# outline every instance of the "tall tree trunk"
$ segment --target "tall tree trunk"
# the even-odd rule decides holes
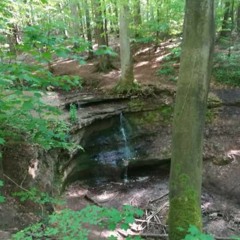
[[[120,92],[131,90],[133,83],[134,79],[132,58],[130,46],[129,31],[129,8],[127,2],[122,2],[124,3],[120,3],[120,48],[121,68],[121,77],[119,83],[117,87],[118,88]]]
[[[65,25],[66,26],[67,26],[67,23],[64,17],[64,13],[62,3],[60,3],[62,2],[58,3],[59,8],[62,18],[63,21]],[[63,33],[65,37],[65,38],[69,38],[69,34],[68,33],[67,28],[65,27],[63,31]]]
[[[90,15],[89,6],[87,1],[86,1],[83,3],[84,5],[86,20],[87,37],[87,39],[89,43],[88,58],[91,59],[93,58],[93,54],[92,41],[92,37],[91,24],[91,20]]]
[[[203,133],[210,77],[213,47],[214,43],[214,13],[213,15],[214,4],[214,0],[186,0],[184,30],[179,79],[177,86],[177,90],[176,103],[174,113],[172,145],[172,153],[170,179],[170,190],[169,237],[170,240],[178,240],[183,239],[190,224],[195,225],[201,230],[202,226],[201,209],[202,160]],[[184,231],[179,231],[180,227]]]
[[[230,10],[231,4],[230,0],[225,2],[224,10],[224,14],[222,24],[222,28],[220,33],[220,37],[227,37],[229,35],[230,31],[229,24]]]
[[[141,4],[140,0],[135,0],[134,5],[134,17],[135,33],[135,37],[139,37],[140,35],[140,27],[142,23],[141,12]]]
[[[230,13],[231,19],[231,33],[234,29],[235,21],[234,23],[235,19],[235,15],[234,17],[235,13],[235,5],[234,0],[232,0],[231,3],[231,15]]]
[[[69,2],[71,14],[72,15],[71,22],[71,35],[76,37],[80,37],[82,32],[83,35],[83,30],[81,25],[80,22],[80,16],[79,11],[80,9],[78,7],[78,3],[74,1],[71,1]]]
[[[116,30],[115,31],[118,37],[119,37],[119,30],[120,32],[119,27],[119,17],[118,4],[116,0],[114,3],[114,7],[115,11],[114,9],[116,20]]]
[[[9,32],[7,36],[8,38],[8,40],[10,52],[14,54],[14,55],[17,54],[17,47],[21,42],[21,38],[20,29],[18,25],[16,24],[9,24]]]
[[[240,3],[238,3],[237,10],[236,22],[237,26],[237,32],[239,36],[240,34]]]
[[[108,34],[104,31],[103,16],[101,8],[101,2],[98,0],[92,0],[95,16],[95,21],[96,25],[95,30],[95,38],[99,49],[103,48],[108,45],[107,44],[105,35]],[[99,58],[98,67],[97,65],[98,70],[104,72],[113,67],[111,66],[109,55],[105,54],[101,54],[100,56],[99,54]]]
[[[107,46],[109,45],[108,30],[108,25],[107,16],[107,12],[105,0],[103,0],[103,5],[105,6],[104,9],[103,13],[104,15],[103,14],[104,18],[104,31],[105,35],[104,33],[105,41]]]

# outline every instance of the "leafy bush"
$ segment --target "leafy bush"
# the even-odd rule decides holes
[[[213,74],[215,78],[216,81],[220,83],[235,86],[240,86],[240,71],[239,67],[240,61],[240,57],[238,53],[234,53],[234,52],[229,56],[226,54],[220,53],[216,54],[215,59],[215,66],[213,69]]]
[[[180,47],[177,47],[173,49],[172,48],[169,55],[163,58],[164,62],[161,67],[157,72],[158,76],[159,75],[171,76],[168,79],[168,80],[173,81],[177,81],[177,77],[175,76],[176,72],[175,67],[174,69],[174,64],[175,64],[180,61],[181,49]]]
[[[171,75],[175,74],[175,70],[173,66],[172,67],[172,63],[166,63],[168,64],[163,64],[161,70],[160,68],[157,72],[158,75]]]
[[[101,55],[108,55],[114,57],[118,56],[117,55],[117,53],[113,51],[113,50],[112,48],[105,45],[100,45],[102,46],[99,46],[97,50],[93,53],[96,53],[94,54],[98,56]]]
[[[142,211],[131,206],[124,206],[121,212],[113,208],[97,207],[99,206],[90,205],[79,211],[73,211],[69,209],[65,209],[59,213],[55,213],[49,216],[49,218],[46,224],[42,223],[38,223],[31,226],[15,234],[12,239],[15,240],[30,240],[34,239],[38,240],[43,239],[75,240],[87,240],[89,231],[85,226],[85,224],[92,225],[97,225],[102,229],[107,228],[110,230],[114,230],[118,225],[123,229],[127,230],[130,224],[134,222],[134,216],[140,216],[144,213]],[[129,239],[140,239],[139,236],[134,238],[126,238]],[[108,239],[117,239],[112,236]]]
[[[0,67],[0,121],[1,125],[0,132],[0,145],[8,141],[17,140],[24,140],[34,143],[38,143],[46,149],[55,147],[70,148],[73,146],[67,142],[68,138],[69,127],[67,123],[58,120],[56,116],[60,114],[59,110],[44,103],[42,99],[45,90],[50,86],[58,89],[71,90],[72,88],[81,87],[81,79],[77,76],[54,76],[46,66],[43,66],[43,63],[50,63],[57,57],[78,59],[82,64],[82,57],[78,54],[86,49],[87,44],[84,40],[78,39],[79,46],[72,52],[71,48],[76,43],[77,39],[72,38],[66,39],[63,36],[54,34],[55,28],[50,24],[44,25],[36,25],[28,26],[23,29],[23,38],[21,44],[16,46],[18,54],[23,54],[32,59],[32,63],[28,64],[23,61],[16,61],[17,57],[14,52],[10,52],[7,47],[0,51],[0,56],[1,60]]]
[[[196,226],[190,225],[189,230],[188,228],[188,233],[183,240],[214,240],[214,239],[211,235],[205,234],[199,231],[199,230]]]
[[[22,191],[13,193],[13,196],[19,197],[21,202],[23,202],[29,200],[40,205],[43,205],[47,203],[56,204],[62,204],[63,202],[54,197],[49,196],[49,194],[41,191],[36,188],[31,188],[30,190],[26,191]]]
[[[190,225],[189,230],[188,228],[188,233],[183,240],[214,240],[214,237],[208,234],[205,234],[199,231],[199,230],[196,226]],[[240,237],[237,237],[233,236],[227,239],[237,240],[240,240]],[[184,230],[180,228],[179,230],[181,231]]]
[[[0,203],[6,202],[5,201],[5,197],[1,195],[1,191],[0,194]],[[3,182],[4,181],[0,180],[0,188],[3,187]]]
[[[5,83],[5,88],[10,89],[14,89],[14,88],[22,90],[46,89],[51,86],[67,91],[73,88],[77,87],[81,87],[82,82],[79,76],[54,76],[51,72],[39,65],[31,65],[18,62],[1,64],[0,75],[0,81]],[[4,85],[1,82],[0,85]]]
[[[78,118],[77,113],[77,108],[75,104],[71,104],[70,107],[70,113],[69,111],[70,116],[70,120],[72,123],[76,123],[77,121],[77,116]]]
[[[21,90],[11,90],[5,89],[0,87],[0,121],[1,125],[0,132],[0,143],[3,144],[9,141],[21,141],[26,140],[26,141],[39,144],[46,149],[49,149],[54,147],[71,148],[73,145],[67,142],[68,138],[69,126],[65,122],[58,120],[56,116],[59,115],[60,111],[54,107],[49,106],[42,102],[41,97],[41,92],[37,91],[30,91],[26,92]],[[4,83],[1,80],[0,83]]]

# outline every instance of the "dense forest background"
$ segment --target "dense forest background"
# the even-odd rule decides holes
[[[6,146],[13,143],[27,142],[39,146],[47,151],[51,149],[64,149],[71,152],[82,147],[69,141],[71,128],[76,122],[77,111],[74,105],[69,106],[69,121],[62,120],[59,108],[50,105],[44,100],[47,93],[53,91],[60,93],[78,91],[85,89],[89,90],[86,80],[79,75],[56,74],[56,62],[73,60],[81,66],[90,62],[94,65],[94,73],[106,73],[114,69],[121,70],[121,76],[115,80],[114,85],[107,93],[113,96],[126,95],[144,95],[145,88],[135,79],[133,70],[135,51],[142,46],[146,47],[145,56],[151,55],[150,48],[157,52],[159,45],[167,43],[178,42],[161,61],[161,67],[155,72],[171,85],[177,84],[183,34],[184,14],[191,10],[182,0],[87,0],[83,1],[71,0],[5,0],[0,2],[0,179],[6,178],[2,165],[2,154]],[[214,4],[215,12],[215,26],[216,30],[212,80],[212,85],[239,87],[240,83],[240,72],[239,68],[240,58],[239,52],[240,20],[240,0],[216,0]],[[127,219],[125,224],[132,222],[134,214],[142,214],[138,210],[126,209],[123,215],[115,211],[94,209],[93,213],[102,217],[111,216],[112,212],[118,217],[117,224],[123,217]],[[63,217],[72,218],[81,217],[68,212]],[[92,85],[89,89],[97,92],[97,87]],[[45,201],[56,201],[44,195]],[[39,194],[27,190],[29,196]],[[0,203],[5,201],[4,195],[0,195]],[[193,231],[200,236],[200,232],[193,227]],[[90,223],[92,215],[84,220]],[[201,239],[211,239],[204,235]],[[4,181],[0,180],[0,188]],[[54,219],[58,222],[64,221]]]

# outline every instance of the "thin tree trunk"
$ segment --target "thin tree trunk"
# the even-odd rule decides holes
[[[238,3],[237,10],[237,18],[236,16],[237,20],[236,18],[237,28],[237,32],[239,36],[240,34],[240,3]]]
[[[226,1],[225,3],[224,10],[224,14],[222,24],[222,28],[220,33],[220,37],[226,37],[228,36],[230,31],[229,26],[229,25],[230,9],[231,5],[230,1]]]
[[[107,44],[105,36],[106,32],[105,34],[104,27],[101,6],[101,2],[98,0],[92,0],[92,4],[95,11],[95,20],[96,24],[95,31],[95,38],[99,49],[103,48],[108,45]],[[100,71],[104,72],[112,68],[112,63],[111,65],[109,55],[105,54],[101,54],[100,56],[99,54],[99,60],[97,68]]]
[[[185,18],[184,27],[182,51],[179,77],[177,89],[176,103],[174,113],[172,144],[172,153],[170,177],[170,187],[169,238],[171,240],[181,240],[185,236],[190,224],[196,226],[200,231],[202,227],[201,208],[202,161],[203,134],[208,91],[209,87],[213,47],[214,43],[214,13],[213,15],[214,4],[214,0],[186,0]],[[180,227],[184,231],[179,231]]]
[[[88,58],[91,59],[93,58],[93,54],[92,41],[92,36],[91,25],[91,21],[89,7],[87,0],[86,2],[85,0],[84,5],[85,11],[86,21],[87,37],[87,39],[89,43]]]
[[[66,25],[67,25],[66,21],[64,17],[64,13],[62,4],[60,3],[58,4],[60,11],[60,12],[62,15],[62,19],[65,24]],[[69,38],[69,35],[66,26],[63,31],[63,33],[65,37],[65,38]]]
[[[78,4],[75,1],[69,2],[71,14],[72,15],[71,22],[71,35],[76,37],[80,37],[82,32],[82,26],[80,24],[80,20]]]
[[[108,27],[107,14],[107,10],[105,6],[104,8],[103,14],[104,18],[104,31],[105,35],[104,33],[105,40],[107,47],[109,44],[108,31]],[[105,0],[103,0],[103,5],[106,6]]]
[[[135,0],[134,7],[134,17],[135,33],[135,37],[139,37],[140,35],[140,27],[142,23],[141,14],[141,4],[140,0]]]
[[[235,22],[234,24],[235,17],[234,15],[235,13],[235,5],[234,0],[232,0],[231,7],[231,33],[234,29]]]

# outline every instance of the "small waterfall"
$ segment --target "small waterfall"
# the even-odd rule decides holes
[[[124,142],[123,155],[123,160],[122,158],[123,164],[123,177],[124,183],[128,182],[128,168],[129,162],[133,157],[134,155],[130,148],[128,141],[128,132],[130,127],[126,119],[121,112],[120,117],[120,131],[122,138]]]

